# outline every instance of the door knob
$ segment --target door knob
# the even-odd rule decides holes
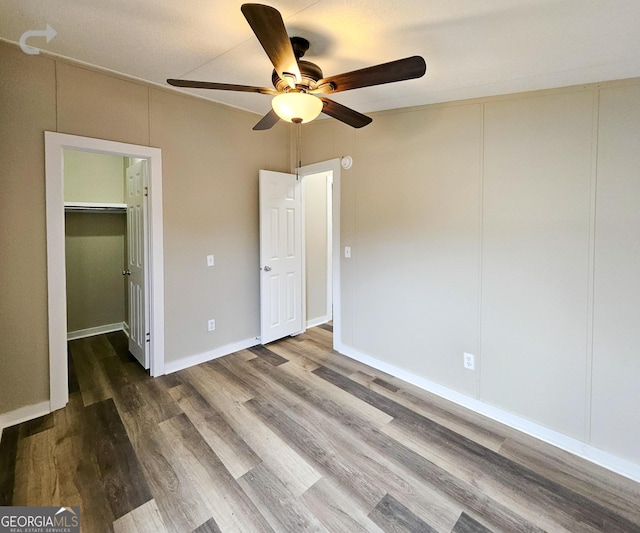
[[[122,271],[122,275],[129,275],[129,276],[131,275],[131,271],[129,270],[125,270],[127,271]]]
[[[264,271],[267,271],[268,272],[272,270],[270,266],[269,267],[268,265],[264,267]]]

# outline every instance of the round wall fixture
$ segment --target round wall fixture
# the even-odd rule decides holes
[[[347,170],[351,168],[353,163],[351,156],[343,156],[341,159],[341,167]]]

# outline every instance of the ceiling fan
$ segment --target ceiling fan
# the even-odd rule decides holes
[[[197,88],[260,93],[274,96],[271,110],[254,126],[253,130],[265,130],[274,126],[281,118],[294,123],[310,122],[322,112],[355,128],[360,128],[372,122],[371,118],[328,98],[324,95],[349,90],[422,77],[427,69],[423,57],[414,56],[349,72],[324,78],[321,68],[313,63],[301,59],[309,47],[309,41],[300,37],[289,38],[280,12],[273,7],[259,4],[242,4],[241,10],[272,63],[274,67],[272,81],[275,89],[261,87],[209,82],[172,79],[166,80],[170,85],[187,88]]]

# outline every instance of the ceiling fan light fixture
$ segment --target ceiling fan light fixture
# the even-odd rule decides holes
[[[323,102],[318,98],[307,93],[299,92],[287,92],[289,93],[280,94],[274,97],[272,101],[272,107],[276,114],[283,120],[294,123],[300,122],[305,123],[312,121],[321,113],[323,106]]]

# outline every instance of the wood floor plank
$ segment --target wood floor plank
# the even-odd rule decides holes
[[[366,512],[355,499],[349,487],[336,482],[329,478],[324,477],[305,492],[302,497],[308,507],[328,531],[333,532],[366,533],[385,533],[381,528],[368,517]]]
[[[180,402],[189,397],[200,394],[188,383],[182,383],[175,386],[173,386],[167,390],[170,396],[180,405]]]
[[[457,433],[469,438],[485,447],[495,451],[499,451],[505,440],[504,436],[486,428],[482,425],[483,420],[478,416],[475,422],[467,418],[438,406],[428,399],[420,398],[398,387],[396,392],[392,392],[389,387],[383,387],[375,380],[379,379],[368,377],[360,372],[347,377],[352,380],[420,414]]]
[[[157,424],[163,421],[178,415],[182,412],[178,404],[169,392],[169,389],[163,381],[158,379],[147,379],[130,384],[119,391],[115,396],[115,401],[121,411],[128,411],[132,409],[140,409],[144,406],[145,419]]]
[[[488,419],[477,414],[472,421],[468,412],[463,412],[449,401],[446,408],[441,406],[434,402],[432,397],[419,397],[408,391],[400,389],[397,394],[393,394],[393,400],[410,409],[459,434],[471,439],[485,447],[494,451],[499,451],[505,440],[503,428],[499,427],[500,431],[495,431],[496,423],[488,424]],[[386,395],[384,390],[377,388],[376,391]]]
[[[55,442],[53,429],[49,429],[19,440],[17,449],[15,485],[12,505],[27,506],[44,506],[59,503],[60,499],[55,463],[49,460]]]
[[[105,335],[96,335],[98,336],[93,336],[86,339],[90,345],[93,352],[95,358],[99,360],[106,358],[117,356],[117,353],[113,345]]]
[[[115,519],[119,518],[152,499],[152,496],[139,462],[114,403],[112,399],[101,401],[86,407],[87,425],[95,430],[88,435],[94,436],[92,445],[101,475],[101,480]]]
[[[222,532],[213,518],[212,518],[200,526],[196,529],[195,529],[193,533],[222,533]]]
[[[437,533],[437,531],[413,513],[406,507],[387,493],[370,513],[369,516],[372,520],[386,531],[397,533],[410,533],[414,532],[427,533]]]
[[[349,393],[334,387],[327,387],[324,379],[317,379],[315,371],[309,372],[305,369],[300,367],[293,361],[279,367],[283,375],[288,377],[290,385],[306,386],[311,391],[317,391],[317,397],[319,401],[329,400],[335,404],[340,405],[345,409],[366,420],[376,427],[379,427],[388,423],[393,417],[383,411],[372,405],[355,397]],[[258,361],[252,361],[251,364],[259,367]]]
[[[257,356],[260,357],[274,366],[277,366],[281,364],[285,363],[289,360],[285,358],[272,351],[267,347],[260,345],[253,347],[249,348],[248,350]]]
[[[110,383],[112,390],[116,391],[114,395],[128,385],[147,379],[148,376],[142,367],[136,362],[118,355],[103,358],[99,360],[100,369]]]
[[[486,527],[465,513],[463,512],[451,533],[493,533],[490,529]]]
[[[193,490],[200,494],[217,525],[223,531],[242,533],[248,531],[270,531],[268,524],[217,456],[211,449],[185,414],[181,414],[160,424],[161,431],[165,433],[168,441],[173,443],[184,467],[187,469],[188,478],[193,485]]]
[[[196,390],[195,393],[181,397],[178,402],[183,411],[187,415],[204,439],[215,452],[232,476],[237,479],[246,473],[261,462],[261,458],[256,454],[242,438],[225,420],[223,415],[218,409],[207,402]]]
[[[246,387],[238,381],[234,383],[231,379],[216,371],[210,365],[205,369],[188,369],[192,383],[209,404],[217,408],[228,425],[243,438],[249,447],[265,462],[275,471],[280,473],[281,478],[293,494],[301,495],[322,476],[301,457],[285,442],[269,428],[253,413],[243,404],[251,398],[245,398],[244,393]],[[209,387],[210,379],[215,376],[216,381],[221,386],[214,388]],[[239,402],[232,391],[242,395]],[[263,363],[270,367],[268,363]]]
[[[410,409],[459,434],[469,438],[485,447],[495,451],[499,451],[505,440],[504,436],[484,428],[478,421],[474,422],[466,417],[455,414],[436,405],[428,398],[420,398],[394,385],[384,385],[379,378],[375,378],[360,371],[346,377],[351,380],[364,386],[381,395]],[[480,422],[484,422],[480,416]]]
[[[18,446],[18,442],[20,431],[20,424],[2,429],[0,444],[0,506],[8,506],[12,505],[15,477],[15,471]]]
[[[335,403],[343,403],[345,408],[353,411],[355,415],[360,416],[378,426],[388,423],[393,418],[364,402],[359,401],[348,394],[334,387],[327,387],[324,380],[316,378],[309,370],[317,368],[315,364],[309,368],[304,360],[295,359],[277,367],[288,379],[290,384],[296,384],[307,387],[311,391],[319,387],[323,393],[318,396],[318,401],[329,400]],[[253,387],[253,396],[261,390],[271,387],[274,393],[274,381],[265,380],[264,376],[271,373],[271,369],[269,365],[259,358],[250,361],[246,362],[223,359],[216,362],[217,365],[226,368],[226,373],[231,372],[233,379],[244,382],[247,387]],[[300,400],[289,394],[289,405],[293,407]],[[285,386],[284,390],[288,390]]]
[[[263,420],[321,473],[349,490],[353,498],[358,501],[360,505],[366,508],[372,507],[384,493],[377,483],[372,483],[372,477],[365,475],[360,466],[361,461],[356,460],[347,450],[345,454],[347,459],[334,447],[329,438],[313,433],[288,416],[283,410],[276,408],[261,398],[254,398],[245,404],[251,409]]]
[[[379,378],[374,378],[372,382],[373,383],[382,387],[394,393],[398,392],[399,388],[392,384],[386,381]]]
[[[20,438],[23,439],[30,436],[45,430],[53,428],[53,415],[52,413],[39,417],[20,424]]]
[[[134,436],[132,440],[139,456],[152,493],[168,530],[174,532],[191,532],[211,519],[214,509],[204,487],[208,490],[213,482],[190,450],[190,441],[199,441],[201,437],[190,422],[181,422],[187,416],[182,412],[176,416],[157,423],[151,419],[141,420],[149,406],[145,405],[141,410],[124,413],[123,418]],[[181,428],[185,425],[189,427],[188,438],[183,437]],[[219,501],[226,506],[227,502],[224,498]],[[155,409],[147,411],[153,414]]]
[[[194,486],[189,476],[189,470],[183,463],[175,445],[156,424],[141,425],[141,430],[136,441],[138,455],[147,481],[156,504],[166,528],[173,533],[190,533],[211,517],[211,512],[206,501]],[[125,413],[125,418],[135,417],[135,413]]]
[[[640,521],[640,485],[620,475],[580,459],[569,453],[544,443],[539,443],[534,447],[528,445],[522,440],[507,439],[499,450],[500,454],[532,470],[541,475],[564,485],[588,498],[593,498],[614,512],[624,516],[634,523]]]
[[[80,386],[78,381],[77,374],[74,361],[70,353],[70,349],[68,346],[67,350],[68,354],[67,358],[68,364],[68,380],[69,394],[80,393]]]
[[[124,357],[128,355],[128,338],[124,332],[125,331],[118,331],[105,334],[106,339],[110,342],[116,354]]]
[[[174,373],[163,375],[156,378],[161,384],[164,388],[170,389],[180,385],[184,384],[184,380],[182,378],[182,372],[175,372]]]
[[[274,531],[281,532],[299,532],[330,533],[320,522],[306,506],[301,499],[295,497],[280,480],[278,475],[274,474],[265,463],[262,463],[239,479],[239,483],[271,525]]]
[[[61,506],[80,506],[83,531],[110,531],[114,517],[101,481],[100,471],[96,459],[93,434],[96,428],[88,425],[80,392],[70,394],[69,402],[65,408],[54,412],[55,447],[52,451],[53,463],[56,467]],[[39,475],[38,471],[31,475]]]
[[[69,350],[74,362],[74,368],[80,388],[83,400],[85,406],[113,397],[113,389],[101,369],[98,358],[94,352],[89,338],[75,340],[69,343]]]
[[[114,533],[169,533],[159,512],[156,502],[152,499],[144,504],[128,513],[115,521],[114,520],[113,527]]]
[[[270,349],[288,359],[292,360],[298,357],[302,357],[312,361],[319,365],[327,366],[337,371],[349,374],[363,369],[364,365],[356,361],[338,355],[332,351],[327,351],[320,343],[304,340],[295,344],[279,342],[270,345]]]

